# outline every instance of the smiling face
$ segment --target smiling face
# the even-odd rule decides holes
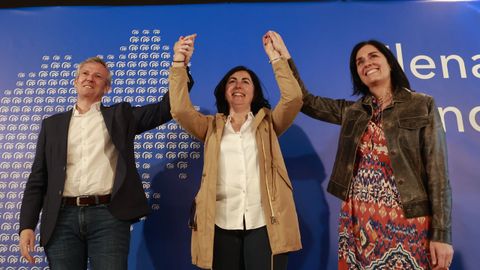
[[[367,44],[360,49],[357,53],[356,58],[356,69],[359,76],[362,82],[369,88],[380,85],[391,85],[391,79],[390,75],[391,69],[385,56],[373,45]]]
[[[247,110],[250,111],[250,107],[254,96],[254,88],[251,76],[246,70],[242,70],[234,73],[228,78],[227,83],[225,87],[225,98],[231,110],[239,111],[243,111]]]
[[[77,76],[74,82],[74,85],[77,91],[79,99],[86,99],[92,101],[100,101],[103,95],[107,93],[110,89],[110,85],[108,81],[109,72],[106,67],[99,63],[93,62],[87,62],[79,67]]]

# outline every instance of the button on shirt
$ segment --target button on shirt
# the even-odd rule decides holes
[[[227,122],[224,128],[220,149],[219,171],[217,185],[216,208],[215,224],[221,228],[231,230],[240,230],[244,229],[244,217],[245,219],[245,229],[255,229],[266,225],[261,204],[260,182],[258,158],[258,150],[252,125],[254,117],[252,113],[250,112],[246,121],[242,126],[239,132],[235,132],[231,124],[231,118],[228,117]]]
[[[118,152],[114,146],[108,133],[100,108],[100,102],[91,105],[89,112],[82,114],[74,107],[68,133],[67,155],[66,178],[63,196],[100,195],[110,194],[112,190],[118,156]]]

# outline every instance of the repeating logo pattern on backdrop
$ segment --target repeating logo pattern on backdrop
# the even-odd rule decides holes
[[[0,116],[0,209],[3,209],[0,218],[0,269],[10,270],[17,269],[48,269],[42,249],[37,246],[34,255],[39,263],[32,267],[20,260],[18,243],[19,215],[24,188],[34,159],[36,143],[42,119],[57,113],[63,112],[72,108],[76,101],[76,91],[73,86],[77,65],[85,59],[76,59],[74,55],[44,55],[38,72],[19,73],[16,85],[11,89],[1,89]],[[118,52],[99,56],[103,58],[111,70],[113,76],[112,91],[101,101],[106,105],[126,101],[138,106],[160,101],[168,89],[168,69],[171,63],[171,51],[169,45],[161,43],[160,29],[154,30],[132,30],[127,45],[120,46]],[[196,160],[201,157],[202,145],[188,134],[175,122],[171,121],[155,129],[137,136],[134,145],[137,168],[141,177],[146,196],[150,199],[152,211],[159,210],[160,193],[150,189],[152,177],[157,170],[176,170],[178,180],[187,180],[186,170],[189,166],[189,160]],[[38,246],[39,233],[36,237]]]

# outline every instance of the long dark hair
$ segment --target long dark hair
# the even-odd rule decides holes
[[[251,111],[255,116],[259,110],[264,107],[270,109],[271,107],[268,101],[264,96],[260,81],[257,75],[251,70],[244,66],[236,66],[227,72],[220,81],[215,88],[214,93],[216,100],[217,111],[225,115],[229,115],[230,109],[227,101],[225,97],[225,92],[227,83],[230,76],[236,72],[240,71],[244,71],[248,72],[252,80],[254,89],[254,96],[251,105]]]
[[[389,65],[391,69],[390,73],[392,86],[392,90],[395,91],[403,87],[409,89],[410,89],[410,84],[405,74],[393,53],[382,43],[376,40],[370,40],[366,41],[363,41],[355,45],[351,52],[350,59],[350,68],[351,76],[353,87],[353,95],[361,95],[365,96],[369,93],[369,89],[361,80],[359,76],[357,71],[356,60],[356,56],[359,50],[363,47],[367,45],[371,45],[378,49],[386,58]]]

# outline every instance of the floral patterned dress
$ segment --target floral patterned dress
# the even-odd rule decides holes
[[[430,269],[430,261],[428,233],[430,217],[422,217],[407,219],[401,207],[400,195],[397,189],[382,127],[382,112],[374,101],[374,114],[358,146],[355,173],[349,191],[348,199],[342,203],[339,225],[339,262],[338,269],[424,269]]]

